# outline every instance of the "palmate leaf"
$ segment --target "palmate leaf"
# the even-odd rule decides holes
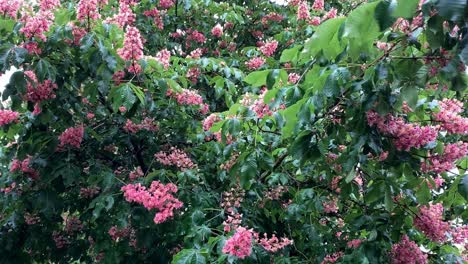
[[[205,264],[206,262],[206,258],[201,254],[199,250],[195,249],[184,249],[179,252],[179,253],[175,255],[171,263],[174,264]]]
[[[344,22],[346,18],[337,18],[333,19],[330,19],[326,21],[318,27],[312,38],[305,43],[304,48],[302,52],[299,57],[302,62],[309,61],[317,55],[322,49],[326,58],[331,59],[335,58],[344,48],[343,43],[339,41],[338,37],[339,33],[339,29]]]
[[[127,108],[125,109],[130,109],[136,101],[137,97],[135,95],[131,85],[127,83],[126,83],[119,86],[113,88],[110,92],[109,96],[111,100],[114,111],[118,111],[116,110],[121,106],[123,106]]]

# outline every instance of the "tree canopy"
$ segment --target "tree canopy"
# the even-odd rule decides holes
[[[468,258],[468,157],[467,79],[468,49],[468,8],[465,0],[380,0],[376,1],[302,0],[277,1],[245,0],[39,0],[33,3],[21,0],[0,0],[0,73],[16,68],[1,96],[0,119],[0,263],[164,263],[185,264],[226,263],[464,263]]]

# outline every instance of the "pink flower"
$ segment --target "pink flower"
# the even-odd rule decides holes
[[[200,107],[200,111],[203,115],[204,114],[208,111],[208,105],[204,104],[203,101],[203,97],[199,94],[197,90],[182,89],[182,91],[178,93],[173,92],[172,90],[168,90],[167,93],[168,96],[175,98],[180,105],[197,105]]]
[[[20,29],[20,32],[23,33],[26,38],[34,38],[39,39],[46,42],[46,38],[45,34],[49,29],[52,24],[54,19],[54,14],[49,11],[41,11],[33,16],[25,14],[21,19],[24,24],[23,28]]]
[[[69,146],[79,149],[84,135],[84,129],[83,125],[80,125],[80,126],[68,128],[59,136],[59,139],[60,143],[58,147],[59,150],[62,150],[64,147]]]
[[[135,61],[139,60],[143,58],[143,41],[140,34],[139,30],[135,27],[131,26],[128,26],[125,33],[123,47],[117,50],[118,55],[124,60],[128,61],[132,61],[132,65],[136,63]]]
[[[219,38],[223,35],[223,27],[219,24],[216,25],[212,28],[211,33],[214,37]]]
[[[40,10],[43,11],[53,10],[60,7],[60,0],[40,0],[39,4],[40,6]]]
[[[144,174],[140,166],[138,166],[135,170],[131,171],[129,175],[129,179],[132,181],[144,176]]]
[[[262,66],[265,62],[265,59],[264,59],[260,57],[256,57],[251,59],[245,63],[248,69],[252,70],[256,70]]]
[[[204,131],[206,131],[210,130],[214,123],[219,121],[221,120],[219,116],[215,114],[212,114],[203,120],[202,125]]]
[[[39,83],[35,74],[33,71],[25,71],[24,74],[29,80],[27,78],[27,89],[26,100],[37,103],[48,99],[52,99],[56,97],[53,90],[57,89],[57,85],[50,80],[46,80],[41,83]]]
[[[88,119],[93,119],[95,116],[95,114],[90,112],[89,113],[88,112],[86,116],[87,118]]]
[[[161,63],[164,67],[164,69],[168,69],[170,65],[170,59],[171,55],[169,51],[166,49],[164,49],[160,51],[156,54],[156,57],[157,61]]]
[[[344,256],[344,254],[341,250],[330,255],[326,255],[325,257],[321,263],[322,264],[334,263],[338,261],[338,259],[339,259]]]
[[[252,251],[252,247],[253,231],[247,229],[243,227],[238,227],[235,233],[232,237],[227,240],[222,250],[224,254],[229,254],[238,257],[239,259],[243,259],[246,257],[250,256]]]
[[[42,50],[39,48],[39,44],[37,42],[33,41],[29,41],[22,44],[21,47],[25,48],[28,52],[30,54],[36,54],[38,55],[42,53]]]
[[[155,154],[154,157],[162,164],[168,166],[174,166],[182,170],[183,171],[187,169],[192,169],[197,168],[197,165],[190,159],[186,153],[181,150],[174,147],[171,147],[170,151],[169,152],[165,152],[161,151]]]
[[[104,22],[118,25],[120,28],[124,28],[127,25],[131,25],[135,22],[136,18],[136,16],[127,4],[121,2],[119,8],[119,13],[110,18],[106,19]]]
[[[399,243],[393,245],[390,254],[391,264],[427,264],[427,255],[422,252],[416,243],[412,241],[405,235],[403,235]]]
[[[468,143],[458,142],[459,143],[447,144],[444,148],[443,154],[440,155],[438,154],[431,156],[426,160],[429,162],[423,162],[421,165],[421,170],[424,172],[429,172],[431,171],[437,173],[441,173],[449,170],[455,167],[455,161],[467,155],[468,153]]]
[[[157,9],[157,8],[153,8],[155,9],[144,11],[144,15],[146,16],[153,17],[154,19],[153,21],[157,28],[161,30],[165,29],[164,28],[163,17],[162,18],[163,12]]]
[[[378,49],[385,51],[388,51],[390,48],[390,44],[385,42],[377,41],[376,45]]]
[[[100,15],[98,11],[98,0],[80,0],[80,1],[77,6],[77,12],[76,10],[77,15],[77,19],[81,22],[88,22],[99,19]]]
[[[153,181],[149,189],[139,183],[135,184],[129,184],[122,187],[121,189],[124,193],[125,199],[129,202],[134,202],[142,205],[149,210],[157,209],[158,211],[153,220],[156,224],[163,223],[174,216],[174,210],[180,209],[184,204],[172,195],[177,192],[177,186],[171,183],[165,185],[158,181]]]
[[[379,156],[379,161],[383,161],[387,159],[389,153],[387,152],[389,151],[383,151],[385,152],[381,152]]]
[[[140,124],[134,124],[132,120],[128,119],[124,127],[124,130],[127,132],[135,134],[136,133],[142,130],[144,130],[154,132],[158,130],[159,128],[155,123],[153,118],[146,117]]]
[[[0,108],[0,127],[2,127],[13,122],[18,122],[19,114],[19,113],[14,111],[8,110],[1,110]]]
[[[160,0],[159,5],[162,9],[167,9],[171,8],[174,4],[173,0]]]
[[[321,18],[317,16],[315,16],[309,21],[309,25],[310,24],[314,26],[317,26],[321,24]]]
[[[258,118],[262,118],[265,116],[271,116],[273,113],[273,111],[271,110],[269,105],[264,103],[264,97],[268,91],[267,89],[263,89],[257,100],[253,101],[252,105],[249,108],[256,113]]]
[[[300,79],[300,75],[296,73],[290,73],[288,76],[288,82],[292,84],[296,84],[299,80]]]
[[[123,79],[125,76],[125,71],[121,71],[123,70],[119,71],[118,71],[113,74],[112,79],[113,80],[115,85],[117,86],[121,84]],[[126,110],[122,111],[120,112],[124,112],[127,110],[125,109]],[[121,107],[123,107],[122,105]],[[120,111],[120,108],[119,109]]]
[[[260,46],[260,50],[265,56],[269,57],[272,56],[275,52],[278,46],[278,43],[275,39],[274,41],[266,42],[261,48]]]
[[[24,2],[21,0],[0,0],[0,15],[3,16],[8,16],[11,18],[15,19],[17,16],[18,11]]]
[[[355,249],[359,247],[362,242],[362,240],[360,239],[354,239],[348,242],[347,243],[347,247],[349,248],[353,248]]]
[[[324,9],[324,0],[315,0],[312,6],[312,9],[318,11],[323,11]]]
[[[274,233],[270,239],[269,240],[266,233],[265,233],[263,238],[259,239],[258,242],[266,251],[274,253],[284,248],[289,245],[293,245],[293,240],[291,240],[285,237],[278,239]]]
[[[127,111],[126,107],[124,106],[120,106],[119,108],[119,112],[124,113]]]
[[[438,113],[433,114],[434,118],[441,123],[443,129],[450,133],[456,134],[460,134],[464,135],[468,134],[468,119],[459,115],[463,112],[463,103],[455,99],[448,99],[446,98],[439,102],[439,106],[440,110]]]
[[[450,229],[450,225],[446,222],[443,221],[443,213],[444,209],[442,204],[439,203],[434,205],[432,203],[428,206],[421,206],[419,212],[417,216],[414,220],[414,224],[416,228],[422,232],[430,239],[435,242],[442,242],[447,241],[446,234]]]
[[[27,156],[27,158],[23,160],[13,159],[10,169],[11,174],[12,173],[17,172],[19,171],[27,175],[34,180],[39,178],[39,174],[36,170],[32,168],[31,164],[32,158],[31,156]]]
[[[379,131],[387,135],[392,137],[396,148],[399,150],[409,151],[412,147],[416,148],[420,148],[431,142],[435,141],[437,137],[437,131],[434,127],[426,126],[422,127],[411,123],[406,123],[403,119],[388,115],[384,117],[379,116],[379,114],[372,110],[367,113],[367,119],[370,126],[376,126]]]
[[[322,204],[324,208],[324,212],[327,213],[336,213],[338,212],[337,199],[335,198],[333,198],[327,201],[323,201]]]
[[[309,20],[310,18],[309,8],[307,2],[308,1],[301,1],[299,4],[297,12],[297,20]]]
[[[330,8],[330,11],[326,13],[323,19],[324,20],[335,18],[337,15],[337,10],[336,8],[332,8],[331,10]]]

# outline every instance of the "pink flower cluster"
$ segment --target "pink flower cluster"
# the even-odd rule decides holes
[[[259,239],[258,242],[266,251],[274,253],[284,248],[289,245],[293,245],[293,240],[291,240],[285,237],[280,238],[280,240],[274,233],[270,239],[269,240],[266,233],[265,233],[263,238]]]
[[[23,14],[21,21],[25,25],[20,30],[21,34],[22,32],[26,38],[34,38],[39,39],[46,42],[46,38],[45,34],[49,29],[53,22],[54,16],[52,12],[49,10],[47,11],[41,11],[33,16],[28,14]]]
[[[229,160],[224,163],[220,165],[220,169],[222,170],[226,170],[228,172],[230,171],[233,166],[234,166],[237,161],[237,159],[239,156],[239,154],[238,153],[234,153]]]
[[[129,238],[129,245],[135,248],[137,248],[137,244],[136,231],[132,227],[128,226],[124,228],[120,229],[117,228],[117,226],[112,226],[108,231],[108,233],[111,237],[112,240],[117,242],[122,239],[127,238]]]
[[[52,236],[53,239],[55,243],[57,248],[59,249],[63,248],[69,244],[70,244],[70,242],[68,238],[63,235],[59,232],[57,231],[53,231]]]
[[[59,143],[58,150],[61,150],[67,146],[75,147],[75,148],[79,149],[84,135],[84,129],[83,125],[78,125],[80,126],[67,128],[59,137],[60,145]]]
[[[262,53],[266,56],[268,57],[272,56],[275,52],[278,46],[278,41],[274,40],[272,41],[264,43],[260,48],[259,48]]]
[[[450,231],[450,226],[447,222],[443,221],[443,217],[444,209],[442,204],[440,203],[433,205],[432,203],[428,206],[421,206],[419,212],[417,216],[414,220],[414,224],[416,228],[422,232],[430,239],[435,242],[443,242],[447,240],[446,233]]]
[[[149,189],[139,183],[135,184],[129,184],[122,187],[121,189],[124,193],[125,199],[129,202],[134,202],[142,205],[149,210],[156,209],[158,210],[153,220],[156,224],[163,223],[174,216],[174,210],[180,209],[184,204],[172,195],[178,191],[176,184],[169,183],[165,185],[158,181],[153,181]]]
[[[219,38],[223,35],[223,27],[219,24],[216,25],[212,28],[211,33],[214,37]]]
[[[309,5],[308,7],[307,1],[301,1],[299,4],[297,12],[297,20],[309,20],[310,18]]]
[[[14,19],[17,17],[17,13],[18,11],[21,7],[23,3],[23,1],[21,0],[0,0],[0,15],[6,17],[4,16],[8,16]]]
[[[161,151],[157,153],[154,155],[157,160],[162,164],[168,166],[174,166],[182,170],[190,169],[194,169],[198,166],[190,159],[186,153],[181,150],[174,147],[171,147],[170,151],[169,152],[165,152]]]
[[[324,210],[325,213],[337,213],[338,211],[337,200],[336,198],[332,198],[327,201],[323,201],[322,203]]]
[[[466,156],[468,153],[468,143],[464,142],[459,142],[457,143],[449,144],[444,147],[443,155],[435,155],[428,158],[429,163],[423,161],[421,165],[421,170],[424,172],[430,172],[441,173],[449,170],[455,167],[455,161]]]
[[[290,73],[288,76],[288,82],[292,84],[296,84],[300,79],[300,75],[296,73]]]
[[[362,241],[362,239],[354,239],[352,240],[348,242],[347,241],[347,246],[348,248],[352,248],[356,249],[357,248],[361,245]]]
[[[144,176],[144,174],[140,166],[137,167],[137,168],[129,173],[129,178],[132,182],[133,181]]]
[[[81,39],[87,34],[86,30],[75,25],[72,25],[72,26],[73,44],[77,46],[81,45],[80,44]]]
[[[180,105],[199,105],[200,107],[200,112],[205,115],[208,111],[208,105],[203,103],[203,99],[201,95],[199,94],[197,90],[182,89],[181,93],[176,93],[171,90],[167,90],[167,96],[175,98]]]
[[[317,11],[323,11],[324,9],[324,0],[315,0],[312,6],[312,10],[313,9]]]
[[[188,30],[187,31],[188,35],[187,36],[187,41],[193,40],[194,41],[201,44],[206,42],[206,37],[200,32],[196,30],[192,30],[190,29]]]
[[[224,232],[229,232],[233,229],[237,229],[242,223],[242,214],[240,214],[236,211],[232,210],[231,211],[228,215],[227,219],[222,223],[224,227],[224,229],[223,227]],[[229,208],[232,209],[234,208]]]
[[[235,233],[232,237],[227,240],[222,250],[223,253],[232,255],[238,257],[239,259],[243,259],[251,254],[252,250],[253,234],[253,230],[248,230],[243,227],[238,227]]]
[[[40,0],[39,4],[40,6],[40,10],[43,11],[54,10],[56,8],[60,7],[60,0]]]
[[[401,118],[399,118],[389,115],[382,117],[375,111],[372,110],[367,112],[367,119],[370,126],[376,126],[380,132],[392,137],[396,148],[399,150],[409,151],[412,147],[416,148],[420,148],[429,143],[436,140],[437,136],[437,131],[435,128],[428,126],[419,126],[411,123],[407,123]]]
[[[88,198],[92,198],[98,194],[100,192],[100,188],[98,187],[89,187],[85,188],[80,188],[80,197],[88,199]]]
[[[119,26],[120,28],[124,28],[127,25],[131,25],[135,22],[136,18],[136,16],[127,4],[121,2],[119,8],[119,13],[110,18],[109,18],[105,20],[106,23],[115,24]]]
[[[31,80],[27,80],[27,89],[26,100],[37,103],[39,103],[42,101],[55,98],[54,90],[57,89],[57,85],[50,80],[46,80],[41,83],[39,83],[35,74],[33,71],[24,71],[24,75]]]
[[[24,215],[24,219],[26,223],[26,224],[30,225],[34,225],[39,223],[40,221],[40,217],[36,216],[38,215],[31,214],[27,212]]]
[[[76,10],[77,15],[77,19],[81,22],[88,22],[99,19],[100,15],[98,11],[98,0],[80,0],[80,1],[77,6],[77,12]]]
[[[13,173],[19,171],[26,174],[31,178],[33,179],[37,179],[39,178],[39,174],[36,170],[32,168],[30,162],[31,164],[32,157],[28,156],[27,158],[23,160],[13,159],[10,169],[10,172]]]
[[[135,134],[142,130],[144,130],[154,132],[158,130],[159,128],[155,123],[153,118],[146,117],[140,124],[135,124],[132,120],[128,119],[127,120],[125,125],[123,128],[126,132],[130,133]]]
[[[160,7],[164,9],[168,9],[171,8],[174,4],[173,0],[160,0],[159,5]]]
[[[211,114],[203,120],[202,125],[204,131],[206,131],[210,130],[214,123],[220,121],[221,119],[218,115],[214,114]],[[1,121],[0,123],[1,125]]]
[[[245,64],[249,70],[256,70],[260,68],[266,62],[264,58],[260,57],[256,57],[249,60],[250,61],[245,62]]]
[[[169,51],[166,49],[164,49],[160,51],[156,54],[156,60],[162,64],[166,70],[169,68],[170,64],[170,59],[171,55]]]
[[[332,254],[326,255],[324,259],[322,260],[321,264],[336,263],[340,258],[344,256],[344,253],[341,251],[339,251]]]
[[[144,11],[144,15],[149,17],[153,17],[153,21],[157,28],[161,30],[165,29],[164,28],[163,17],[162,18],[163,13],[164,12],[159,10],[156,8],[150,10]]]
[[[438,113],[434,113],[433,115],[436,120],[440,122],[443,129],[450,133],[462,134],[464,135],[468,134],[468,119],[458,115],[463,112],[463,103],[455,99],[448,99],[446,98],[439,102],[439,106],[440,110]]]
[[[0,108],[0,127],[4,126],[13,122],[18,122],[19,114],[19,113],[14,111],[8,110],[1,110]]]
[[[79,218],[75,216],[67,216],[65,219],[65,226],[64,228],[65,232],[69,233],[70,234],[78,232],[82,230],[84,226]]]
[[[141,71],[141,67],[135,62],[143,58],[143,41],[139,31],[136,27],[128,26],[125,33],[123,47],[117,50],[118,55],[124,60],[131,61],[132,64],[129,69],[130,72],[137,73]]]
[[[262,118],[265,116],[270,116],[274,113],[273,112],[269,105],[264,103],[264,98],[268,90],[267,89],[263,89],[257,100],[253,101],[252,105],[249,108],[257,114],[258,118]]]
[[[186,76],[194,85],[198,82],[198,77],[200,76],[201,72],[199,68],[197,67],[192,67],[187,71]]]
[[[399,243],[393,245],[390,253],[391,263],[394,264],[427,264],[427,255],[422,252],[416,243],[412,241],[405,235],[403,235]]]
[[[453,242],[459,244],[463,244],[467,245],[468,241],[468,225],[462,225],[458,227],[452,229],[451,233],[453,240]]]

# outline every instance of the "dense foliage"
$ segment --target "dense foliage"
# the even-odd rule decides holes
[[[264,0],[82,0],[78,1],[38,0],[36,5],[18,0],[0,0],[0,73],[16,68],[2,96],[3,106],[0,115],[1,164],[0,191],[0,263],[10,263],[244,263],[463,263],[468,257],[467,203],[468,197],[468,123],[466,101],[468,50],[468,8],[465,0],[320,1],[291,0],[285,5]]]

